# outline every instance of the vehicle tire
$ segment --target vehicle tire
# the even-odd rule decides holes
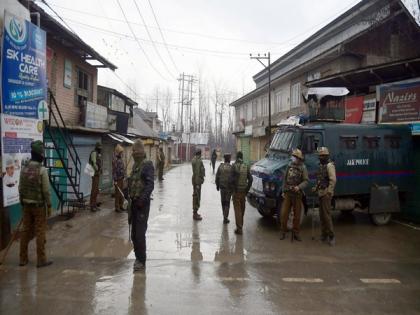
[[[371,214],[369,215],[371,220],[374,225],[380,226],[385,225],[389,223],[392,217],[392,213],[380,213],[376,214]]]
[[[273,217],[273,214],[272,213],[268,214],[263,211],[263,208],[262,210],[259,206],[257,209],[257,210],[261,216],[265,218],[269,218]]]

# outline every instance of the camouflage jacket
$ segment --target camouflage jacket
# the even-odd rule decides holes
[[[192,160],[192,169],[193,173],[192,178],[192,184],[195,185],[202,185],[204,181],[205,174],[205,170],[201,157],[199,157],[195,156]]]
[[[132,200],[139,200],[145,203],[150,202],[150,196],[153,191],[154,187],[154,168],[152,162],[144,159],[140,162],[135,163],[133,166],[131,175],[129,178],[129,195]]]
[[[125,178],[125,168],[124,163],[122,157],[115,156],[113,160],[112,166],[112,170],[113,180],[116,181],[120,180]]]

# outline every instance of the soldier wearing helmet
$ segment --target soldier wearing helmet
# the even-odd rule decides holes
[[[154,189],[154,170],[153,163],[146,158],[143,142],[139,139],[134,142],[132,149],[132,154],[134,162],[131,174],[128,181],[129,195],[131,203],[129,207],[128,223],[132,225],[131,235],[136,259],[133,268],[135,272],[144,272],[146,265],[146,233],[148,224],[148,220],[150,208],[151,194]]]
[[[25,266],[28,262],[28,244],[35,234],[36,235],[37,253],[37,268],[52,265],[52,262],[47,260],[45,248],[46,238],[47,216],[51,215],[51,196],[49,188],[49,179],[47,169],[43,167],[44,151],[43,142],[38,140],[31,143],[31,159],[23,168],[20,175],[19,190],[20,201],[23,207],[23,228],[20,243],[20,266]]]
[[[115,189],[115,212],[123,212],[123,205],[124,197],[122,193],[124,184],[124,180],[126,176],[126,170],[124,165],[123,156],[124,149],[119,143],[115,148],[114,156],[112,166],[112,172]]]
[[[224,153],[224,163],[221,163],[218,168],[216,173],[216,177],[215,181],[217,190],[220,190],[221,202],[223,214],[223,224],[227,224],[230,222],[228,218],[229,214],[231,195],[232,197],[232,185],[231,180],[233,167],[230,163],[231,159],[231,153]]]
[[[201,149],[198,149],[195,154],[194,158],[192,160],[192,169],[193,173],[192,177],[193,193],[193,219],[198,221],[203,219],[202,218],[198,211],[200,207],[201,193],[201,187],[204,182],[205,173],[205,169],[201,157]]]
[[[233,194],[232,196],[235,215],[236,228],[234,232],[235,234],[242,235],[243,231],[243,221],[245,210],[245,205],[246,197],[252,185],[253,178],[250,173],[250,169],[248,165],[244,163],[243,158],[243,153],[239,150],[236,155],[236,160],[233,166],[232,176],[231,180],[233,188]]]
[[[319,199],[319,211],[321,226],[321,240],[324,242],[328,242],[330,246],[335,246],[335,238],[331,216],[331,201],[334,194],[334,190],[336,183],[336,172],[334,163],[330,160],[328,147],[320,147],[318,151],[319,159],[319,168],[317,176],[317,186],[312,190],[317,191]]]
[[[283,181],[282,190],[282,199],[283,197],[281,212],[281,235],[280,240],[286,239],[288,217],[289,218],[290,209],[293,208],[293,225],[292,236],[294,240],[301,241],[299,233],[300,231],[300,222],[302,206],[303,190],[307,185],[309,180],[307,170],[305,165],[303,162],[303,154],[298,148],[292,151],[292,160],[287,167],[286,170]]]
[[[95,148],[91,153],[89,158],[89,162],[95,171],[94,176],[92,176],[92,183],[90,199],[90,207],[92,212],[99,210],[97,201],[97,197],[99,193],[99,188],[100,176],[102,173],[102,144],[98,141],[95,146]]]
[[[158,180],[160,181],[164,180],[163,176],[163,172],[165,164],[165,155],[161,146],[159,149],[159,151],[157,154],[157,160],[158,176]]]

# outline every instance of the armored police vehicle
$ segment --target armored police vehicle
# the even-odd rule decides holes
[[[406,192],[412,189],[411,182],[415,174],[412,158],[411,132],[409,126],[399,125],[368,125],[322,122],[316,122],[303,125],[298,124],[281,126],[274,136],[269,147],[265,158],[255,163],[251,169],[253,183],[247,197],[249,203],[258,210],[262,216],[272,216],[278,213],[282,203],[281,192],[282,182],[286,168],[291,159],[291,153],[294,148],[299,148],[303,152],[310,179],[310,183],[304,192],[306,196],[303,200],[305,210],[317,204],[317,196],[311,190],[315,185],[319,162],[317,148],[324,146],[329,148],[331,161],[335,162],[337,181],[333,203],[333,209],[344,211],[358,210],[369,214],[373,223],[377,225],[387,224],[390,220],[392,213],[400,212],[400,203],[404,201]]]

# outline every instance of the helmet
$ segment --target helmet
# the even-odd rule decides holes
[[[302,160],[303,160],[303,155],[301,151],[302,150],[296,149],[295,148],[292,152],[292,156],[294,156],[299,159]]]
[[[223,157],[224,156],[225,157],[231,157],[231,153],[230,152],[224,153]]]
[[[329,155],[329,151],[327,147],[322,147],[318,148],[318,155],[322,156],[323,155]]]
[[[200,148],[196,150],[195,155],[198,156],[202,154],[202,152]]]
[[[137,139],[134,143],[132,147],[132,151],[135,152],[140,152],[144,153],[144,145],[142,140],[141,139]]]
[[[95,149],[102,149],[102,144],[100,142],[96,142],[95,147]]]
[[[118,154],[123,152],[124,150],[124,148],[119,144],[117,144],[115,148],[115,153]]]
[[[34,140],[31,144],[31,148],[32,152],[34,152],[40,155],[42,155],[44,153],[43,142],[39,140],[35,141]]]

